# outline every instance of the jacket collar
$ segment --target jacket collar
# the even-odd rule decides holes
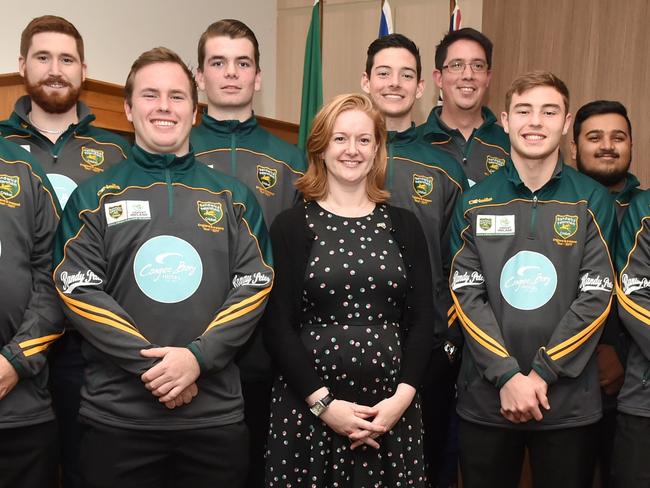
[[[191,147],[189,152],[181,157],[174,154],[159,154],[149,153],[135,143],[132,148],[133,159],[137,165],[148,171],[170,170],[175,171],[184,171],[190,169],[195,163],[194,153]]]
[[[21,128],[26,132],[39,132],[29,120],[28,115],[32,107],[32,102],[30,97],[26,95],[21,97],[16,101],[11,119],[16,128]],[[84,130],[91,122],[95,120],[95,116],[91,112],[89,108],[82,102],[78,100],[77,105],[77,115],[79,122],[76,124],[72,124],[68,129],[68,131],[72,129],[76,132]]]
[[[387,143],[392,144],[399,146],[410,144],[417,141],[418,137],[417,130],[415,124],[412,122],[410,127],[404,131],[400,132],[396,131],[388,131]]]
[[[516,188],[518,192],[530,193],[530,189],[527,188],[523,182],[511,158],[508,156],[505,167],[499,171],[503,171],[507,180]],[[564,167],[563,156],[560,154],[554,170],[550,180],[543,185],[538,192],[547,188],[552,185],[562,177]]]
[[[612,192],[615,199],[621,202],[625,203],[629,202],[634,195],[638,190],[640,183],[636,176],[628,172],[626,175],[625,185],[624,185],[623,189],[618,192]]]
[[[224,135],[229,135],[235,133],[241,135],[246,135],[251,133],[257,126],[257,122],[254,114],[248,119],[242,122],[238,120],[218,120],[207,114],[207,108],[202,115],[202,121],[201,123],[211,130]]]
[[[452,129],[447,126],[440,118],[442,107],[434,107],[431,111],[424,126],[423,133],[424,137],[431,136],[449,136]],[[497,122],[496,118],[492,111],[487,107],[483,106],[481,109],[481,113],[483,118],[483,122],[480,127],[475,130],[480,131],[486,127],[493,125]]]

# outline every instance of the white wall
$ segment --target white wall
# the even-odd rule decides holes
[[[94,79],[111,82],[123,85],[132,63],[141,52],[157,46],[165,46],[174,50],[194,69],[197,64],[196,53],[199,36],[209,24],[222,18],[235,18],[244,22],[255,31],[260,46],[263,81],[262,91],[255,98],[255,110],[257,114],[271,117],[275,117],[276,71],[276,32],[277,0],[113,0],[104,2],[89,0],[27,0],[3,10],[3,27],[0,31],[0,73],[16,72],[18,68],[20,33],[32,18],[46,14],[60,15],[72,22],[84,38],[88,76]]]

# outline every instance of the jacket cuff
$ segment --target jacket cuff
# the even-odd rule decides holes
[[[521,371],[518,367],[516,368],[511,370],[499,377],[496,382],[495,385],[497,389],[501,389],[512,377],[521,372]]]
[[[501,388],[501,386],[521,370],[515,358],[511,356],[499,360],[494,364],[493,364],[484,370],[483,375],[486,380],[490,382],[497,388]]]
[[[18,375],[19,379],[23,379],[28,378],[32,376],[28,370],[20,363],[20,359],[18,354],[13,354],[8,346],[5,346],[0,352],[1,355],[7,359]]]
[[[195,357],[199,365],[201,374],[205,373],[208,369],[208,368],[199,349],[195,342],[191,343],[186,347],[190,350]]]
[[[532,368],[549,386],[557,382],[558,378],[558,374],[553,370],[550,359],[548,357],[544,348],[540,348],[532,364]]]

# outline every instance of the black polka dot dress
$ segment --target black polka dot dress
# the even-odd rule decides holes
[[[379,204],[370,215],[358,218],[347,218],[334,215],[321,208],[316,202],[308,202],[305,207],[308,225],[315,234],[305,276],[302,302],[301,341],[311,355],[317,373],[336,398],[371,406],[392,395],[398,383],[402,353],[400,322],[407,284],[403,261],[399,249],[390,232],[390,221],[385,206]],[[380,450],[364,446],[351,451],[349,439],[337,434],[311,413],[303,399],[298,397],[280,376],[274,385],[267,457],[266,484],[270,487],[356,487],[425,487],[425,479],[423,458],[421,413],[417,397],[394,428],[379,438]]]

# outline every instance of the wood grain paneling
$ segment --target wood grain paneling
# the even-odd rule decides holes
[[[596,99],[609,99],[621,101],[627,108],[632,122],[634,140],[632,170],[640,179],[644,188],[650,186],[650,168],[646,162],[650,148],[650,120],[647,116],[650,109],[650,97],[646,96],[647,83],[650,79],[650,67],[648,61],[650,3],[646,0],[556,0],[548,1],[526,0],[485,0],[483,10],[483,30],[494,42],[493,71],[489,104],[496,113],[502,112],[506,92],[513,78],[522,73],[536,69],[551,70],[568,85],[571,95],[571,111],[575,112],[583,104]],[[567,151],[570,135],[563,143],[564,153],[568,155]]]

